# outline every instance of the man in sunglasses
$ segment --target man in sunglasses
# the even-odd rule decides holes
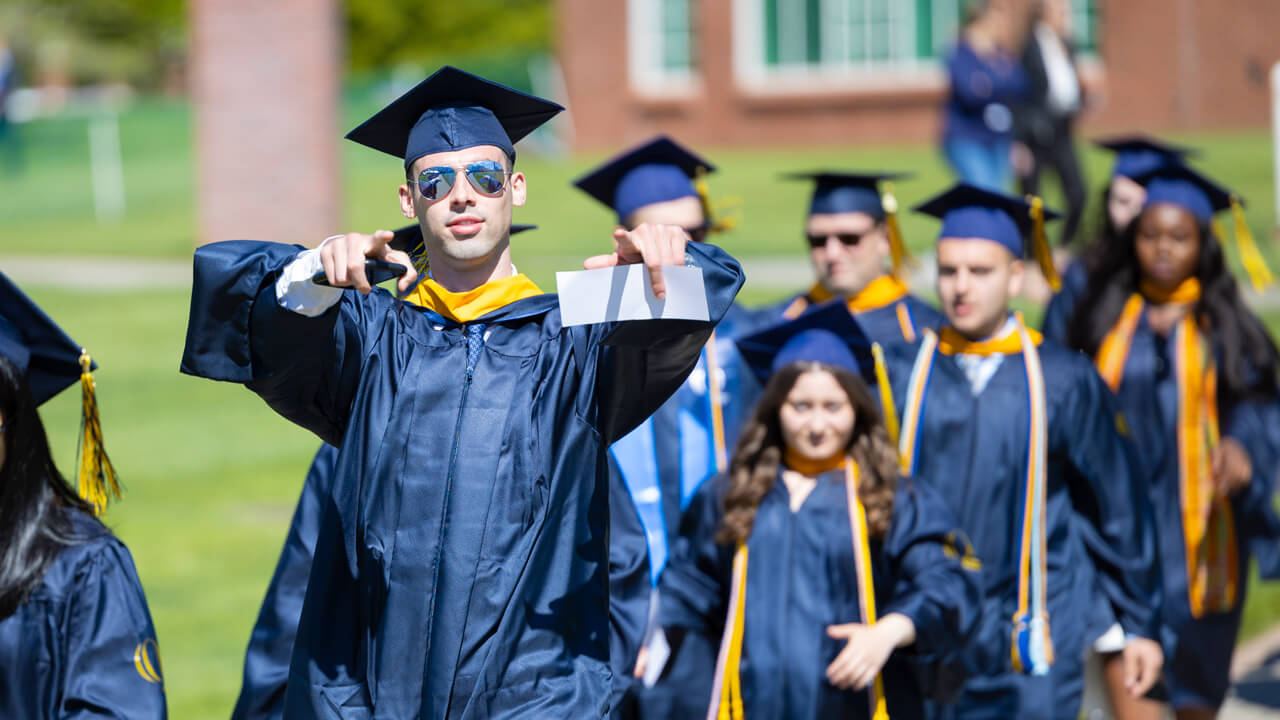
[[[911,294],[899,277],[906,252],[897,224],[895,199],[887,184],[904,176],[894,173],[856,173],[820,171],[788,175],[789,179],[813,181],[814,188],[805,225],[805,234],[817,280],[808,292],[785,301],[774,308],[775,317],[790,319],[797,317],[813,306],[842,296],[870,338],[884,345],[914,341],[924,328],[936,328],[942,324],[943,316],[929,304]]]
[[[649,546],[651,580],[655,586],[672,544],[677,541],[683,504],[707,477],[726,469],[727,459],[744,414],[749,411],[760,389],[740,359],[731,338],[754,327],[755,315],[735,303],[726,312],[685,383],[654,415],[610,447],[610,469],[627,486],[644,523]],[[713,216],[703,177],[716,170],[708,161],[661,134],[610,159],[575,181],[574,185],[615,213],[618,229],[629,230],[646,223],[682,227],[696,243],[728,227]],[[716,638],[671,638],[674,652],[668,672],[658,686],[629,695],[627,712],[648,718],[691,717],[704,714],[716,649]]]
[[[198,249],[183,372],[246,384],[279,413],[340,448],[324,511],[286,687],[285,717],[601,717],[611,705],[608,575],[608,444],[629,432],[678,388],[743,281],[739,265],[716,247],[689,244],[683,229],[648,225],[614,234],[614,252],[587,259],[588,268],[644,262],[657,296],[665,297],[662,266],[691,264],[702,269],[711,322],[661,321],[562,327],[556,296],[543,293],[511,265],[508,231],[512,208],[525,200],[525,177],[514,169],[514,143],[561,110],[558,105],[446,67],[383,109],[347,137],[403,159],[409,182],[400,188],[401,211],[418,219],[431,263],[431,277],[419,283],[412,269],[398,281],[398,290],[416,297],[410,304],[369,288],[365,258],[411,264],[407,254],[387,248],[391,232],[339,235],[310,251],[270,243],[226,242]],[[333,287],[321,287],[310,279],[319,271]]]

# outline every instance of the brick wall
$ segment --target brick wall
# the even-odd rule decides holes
[[[315,244],[339,229],[340,181],[338,111],[338,85],[341,77],[338,9],[334,0],[192,0],[190,81],[195,110],[196,147],[195,188],[197,196],[199,243],[230,239],[258,239]]]

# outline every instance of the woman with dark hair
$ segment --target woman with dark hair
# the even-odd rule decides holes
[[[96,474],[114,474],[101,451],[88,357],[22,293],[0,273],[0,629],[0,718],[163,718],[167,716],[158,648],[148,608],[128,550],[94,516],[106,499],[100,485],[83,500],[62,477],[52,459],[37,406],[79,379],[85,384],[87,444],[82,462]],[[97,484],[82,476],[82,487],[93,488]]]
[[[675,552],[660,581],[660,621],[666,633],[723,631],[708,718],[845,718],[922,717],[922,700],[958,683],[952,658],[976,625],[979,605],[978,561],[941,500],[899,480],[896,451],[847,341],[862,334],[840,303],[739,341],[739,350],[767,384],[734,454],[728,471],[699,488],[686,512]]]
[[[1164,673],[1172,704],[1181,720],[1213,717],[1229,686],[1228,671],[1239,625],[1251,552],[1258,558],[1262,577],[1280,577],[1280,525],[1271,507],[1271,482],[1276,469],[1277,443],[1270,435],[1278,409],[1277,348],[1259,319],[1244,304],[1211,227],[1214,212],[1239,205],[1229,192],[1186,166],[1171,166],[1145,176],[1146,198],[1142,211],[1116,243],[1099,247],[1099,262],[1091,264],[1087,288],[1067,324],[1069,344],[1093,357],[1100,374],[1117,396],[1150,486],[1164,578],[1163,621],[1174,651]],[[1158,717],[1159,705],[1147,702],[1144,715]]]
[[[1085,290],[1090,269],[1107,260],[1107,248],[1119,243],[1123,232],[1143,209],[1147,191],[1139,179],[1163,167],[1180,164],[1193,150],[1141,135],[1129,135],[1096,140],[1094,144],[1112,152],[1116,155],[1112,173],[1099,198],[1097,219],[1093,221],[1092,242],[1084,250],[1080,259],[1068,265],[1062,274],[1062,287],[1053,297],[1046,308],[1041,328],[1044,335],[1058,343],[1066,344],[1068,315]]]

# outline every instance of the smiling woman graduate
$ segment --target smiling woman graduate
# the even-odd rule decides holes
[[[513,168],[515,142],[560,110],[559,106],[447,67],[425,80],[351,133],[352,139],[404,159],[407,181],[399,190],[402,212],[421,219],[433,277],[417,284],[412,270],[398,283],[400,292],[415,291],[414,305],[369,287],[363,273],[365,256],[411,264],[407,255],[386,249],[392,233],[337,235],[315,250],[258,242],[224,242],[197,250],[190,323],[182,368],[187,373],[246,384],[279,413],[341,448],[323,515],[286,690],[285,717],[422,717],[426,718],[599,717],[609,710],[611,690],[608,579],[608,445],[646,417],[677,388],[743,281],[738,264],[714,246],[689,244],[680,229],[646,226],[614,235],[615,253],[591,259],[590,266],[645,262],[662,297],[661,267],[689,263],[702,269],[711,321],[658,321],[564,327],[555,295],[544,294],[510,265],[510,209],[525,202],[525,177]],[[331,284],[357,288],[318,287],[309,278],[323,270]]]
[[[1180,718],[1211,717],[1222,702],[1229,685],[1229,669],[1245,597],[1250,556],[1257,556],[1262,577],[1280,577],[1280,526],[1271,503],[1279,443],[1276,437],[1280,398],[1277,386],[1277,348],[1259,318],[1244,304],[1212,227],[1214,213],[1240,205],[1231,192],[1187,166],[1161,168],[1142,178],[1148,190],[1142,212],[1089,277],[1088,290],[1070,317],[1070,345],[1089,354],[1122,407],[1143,467],[1155,513],[1164,583],[1163,620],[1175,649],[1166,673],[1172,703]]]
[[[831,304],[797,320],[738,340],[740,350],[766,385],[728,470],[700,487],[686,514],[677,550],[661,580],[661,620],[667,632],[724,630],[713,686],[687,689],[710,697],[709,719],[923,718],[923,698],[939,692],[938,670],[960,649],[977,623],[981,603],[977,561],[940,496],[899,480],[896,454],[877,403],[858,374],[868,363],[869,343],[842,304]]]
[[[104,509],[108,492],[115,490],[114,472],[102,449],[89,356],[5,276],[0,273],[0,718],[133,718],[152,720],[166,717],[166,704],[158,646],[148,607],[128,549],[94,516]],[[85,414],[80,483],[82,497],[65,481],[54,464],[37,407],[71,385],[81,380]]]

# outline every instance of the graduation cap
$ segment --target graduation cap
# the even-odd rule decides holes
[[[702,177],[716,170],[711,164],[665,135],[660,135],[614,157],[575,181],[574,185],[598,201],[614,210],[620,225],[637,210],[648,205],[689,197],[697,197],[702,201],[705,214],[709,220],[711,216]]]
[[[118,499],[120,491],[115,471],[104,449],[92,373],[96,366],[89,354],[69,337],[54,321],[4,274],[0,272],[0,353],[22,372],[38,406],[80,380],[82,388],[82,434],[79,454],[79,494],[93,506],[98,515],[106,508],[108,489]]]
[[[1143,210],[1160,203],[1175,204],[1188,210],[1201,222],[1214,228],[1214,232],[1222,236],[1220,228],[1213,223],[1216,212],[1231,209],[1234,221],[1234,239],[1243,264],[1253,286],[1260,291],[1272,283],[1273,278],[1256,244],[1243,212],[1243,200],[1233,192],[1189,166],[1178,164],[1157,168],[1135,179],[1146,186],[1147,192]]]
[[[872,343],[859,324],[842,301],[836,300],[821,305],[791,321],[780,323],[735,340],[739,353],[763,385],[778,370],[796,362],[817,362],[843,368],[874,382]]]
[[[964,182],[959,182],[946,191],[917,206],[915,211],[941,219],[942,223],[939,233],[939,241],[949,238],[964,239],[978,238],[992,241],[1004,246],[1017,258],[1023,257],[1028,245],[1050,285],[1056,292],[1061,284],[1054,265],[1044,229],[1044,222],[1060,217],[1058,213],[1045,207],[1038,196],[1022,198],[983,188]],[[1030,242],[1023,242],[1029,236]]]
[[[389,244],[391,248],[408,254],[420,276],[424,276],[428,265],[427,254],[420,225],[416,222],[393,231],[393,237]],[[514,235],[531,230],[537,229],[537,225],[512,223],[508,234]]]
[[[515,155],[514,144],[564,109],[561,105],[508,87],[450,66],[444,66],[347,134],[346,138],[366,146],[404,159],[406,169],[416,160],[425,155],[484,145],[497,146],[514,162]]]
[[[867,172],[859,173],[825,170],[789,173],[783,178],[793,180],[807,180],[815,183],[810,203],[809,215],[859,212],[868,214],[877,222],[886,222],[890,245],[893,271],[896,276],[900,273],[903,262],[908,256],[897,218],[898,205],[893,190],[893,181],[911,177],[912,173],[892,172]]]
[[[1195,148],[1167,143],[1145,135],[1136,135],[1118,136],[1095,140],[1094,145],[1115,152],[1115,163],[1112,174],[1134,179],[1165,166],[1182,164],[1187,156],[1196,154]]]

